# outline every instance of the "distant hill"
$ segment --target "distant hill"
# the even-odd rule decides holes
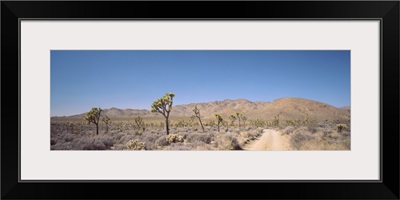
[[[351,107],[349,106],[344,106],[346,107],[341,107],[339,108],[344,109],[350,111],[351,109]]]
[[[279,114],[281,120],[294,119],[304,119],[307,112],[310,119],[321,120],[336,120],[334,119],[345,120],[350,119],[350,107],[338,108],[321,102],[300,98],[282,98],[269,102],[252,102],[244,99],[216,101],[204,103],[194,103],[182,105],[174,105],[171,114],[171,118],[178,117],[189,117],[193,115],[193,110],[196,105],[204,119],[214,118],[214,114],[219,114],[223,117],[227,117],[238,112],[239,112],[245,115],[250,119],[255,119],[272,120],[275,116]],[[133,118],[139,116],[144,118],[151,117],[162,117],[161,114],[156,113],[152,113],[148,110],[144,109],[125,109],[111,108],[109,109],[103,109],[102,115],[108,115],[111,119],[126,118]],[[61,117],[64,119],[70,119],[83,118],[84,113],[67,117]],[[61,118],[59,117],[52,117],[55,118]]]

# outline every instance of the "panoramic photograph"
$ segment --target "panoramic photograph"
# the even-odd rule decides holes
[[[50,149],[55,151],[66,150],[163,151],[347,151],[351,150],[350,50],[52,50],[50,64]]]

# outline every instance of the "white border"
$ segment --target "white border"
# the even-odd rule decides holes
[[[220,21],[27,21],[21,20],[21,180],[162,180],[169,179],[178,180],[202,179],[227,180],[235,179],[268,180],[379,180],[379,25],[379,21]],[[258,152],[226,151],[173,152],[169,151],[132,152],[94,151],[50,151],[49,133],[50,115],[50,51],[60,49],[119,49],[235,49],[330,50],[351,50],[351,71],[352,151],[262,151]]]

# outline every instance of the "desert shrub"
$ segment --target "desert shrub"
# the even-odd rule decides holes
[[[183,145],[191,150],[199,151],[208,150],[215,150],[216,144],[213,142],[209,144],[207,144],[201,141],[196,141],[192,143],[175,143],[178,144],[183,144]]]
[[[145,146],[144,149],[147,150],[157,150],[157,145],[156,147],[155,142],[150,142],[152,143],[145,142]]]
[[[181,132],[178,134],[182,135],[184,140],[186,140],[189,134],[190,136],[191,132],[190,131],[188,132]]]
[[[301,131],[299,132],[297,132],[291,136],[290,141],[291,146],[295,149],[300,150],[303,145],[313,139],[315,138]]]
[[[137,139],[138,137],[134,135],[127,135],[123,136],[120,140],[120,144],[121,143],[125,144],[131,140]]]
[[[343,140],[339,139],[321,138],[315,138],[303,143],[299,148],[299,150],[350,150],[350,142],[349,138]]]
[[[96,137],[95,136],[95,141],[93,142],[97,143],[96,142],[100,143],[105,144],[103,145],[107,148],[105,149],[110,149],[114,144],[114,140],[111,136],[107,135],[100,135]],[[100,144],[98,145],[101,146]]]
[[[287,126],[283,131],[284,134],[290,134],[296,129],[292,126]]]
[[[58,143],[55,145],[51,146],[51,150],[74,150],[73,146],[72,146],[71,142],[66,142],[64,143]]]
[[[217,144],[217,148],[220,150],[242,150],[236,137],[232,134],[227,134],[223,136],[218,138]]]
[[[317,126],[321,128],[331,128],[329,124],[326,122],[324,123],[321,122],[317,123]]]
[[[192,150],[193,149],[189,146],[187,146],[181,143],[174,143],[172,144],[166,148],[164,149],[167,150],[182,151]]]
[[[126,133],[118,132],[120,133],[117,133],[113,134],[113,137],[115,141],[117,141],[121,140],[121,137],[122,139],[125,135],[126,137]]]
[[[245,131],[239,132],[241,133],[237,135],[236,133],[228,133],[231,135],[236,137],[237,141],[238,141],[240,146],[243,146],[249,143],[254,140],[255,140],[263,133],[263,129],[261,128],[256,128],[249,131]]]
[[[337,127],[337,131],[338,133],[342,133],[343,130],[347,129],[347,125],[345,124],[337,124],[336,127]]]
[[[106,150],[107,148],[107,146],[105,144],[98,140],[94,140],[92,144],[93,145],[88,147],[91,147],[86,150]]]
[[[126,149],[126,145],[122,144],[114,144],[114,146],[110,148],[113,150],[125,150]]]
[[[312,125],[311,125],[307,127],[308,132],[313,133],[313,134],[317,132],[318,131],[317,127],[316,127]]]
[[[71,143],[73,147],[74,150],[105,150],[107,149],[106,145],[99,140],[96,141],[94,138],[84,137],[82,138],[78,138],[74,139]]]
[[[76,137],[76,135],[70,134],[65,134],[62,138],[65,142],[69,142],[73,141]]]
[[[70,142],[65,142],[67,143],[58,143],[54,145],[51,146],[51,150],[72,150],[73,148]]]
[[[146,144],[144,145],[146,150],[150,150],[157,149],[156,142],[156,141],[160,136],[161,135],[152,134],[149,132],[147,132],[147,133],[140,136],[140,141],[144,142]]]
[[[145,144],[144,142],[141,142],[137,140],[131,140],[127,142],[126,146],[128,150],[144,150]]]
[[[239,128],[231,127],[229,131],[231,133],[240,134],[240,132],[241,132]]]
[[[208,133],[192,133],[187,136],[187,141],[193,143],[197,141],[199,141],[207,144],[211,143],[211,142],[213,138],[212,139],[212,134]]]
[[[183,142],[184,141],[184,137],[181,135],[175,134],[171,134],[167,136],[166,139],[168,142],[169,143]]]
[[[169,144],[169,143],[166,138],[168,137],[166,135],[162,135],[162,136],[158,138],[155,142],[156,145],[159,146],[168,146]]]
[[[323,129],[325,130],[322,130],[323,137],[329,137],[332,132],[333,131],[329,130]]]
[[[142,141],[146,143],[155,143],[155,141],[161,136],[154,134],[144,134],[143,136],[142,134],[141,141]]]

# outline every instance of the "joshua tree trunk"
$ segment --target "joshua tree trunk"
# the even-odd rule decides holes
[[[98,135],[98,123],[96,123],[96,135]]]
[[[200,124],[202,128],[203,132],[205,132],[204,127],[200,118],[199,117]]]
[[[218,132],[220,132],[220,125],[219,121],[217,125],[218,129]]]
[[[169,134],[169,121],[167,116],[166,121],[166,130],[168,136]]]

